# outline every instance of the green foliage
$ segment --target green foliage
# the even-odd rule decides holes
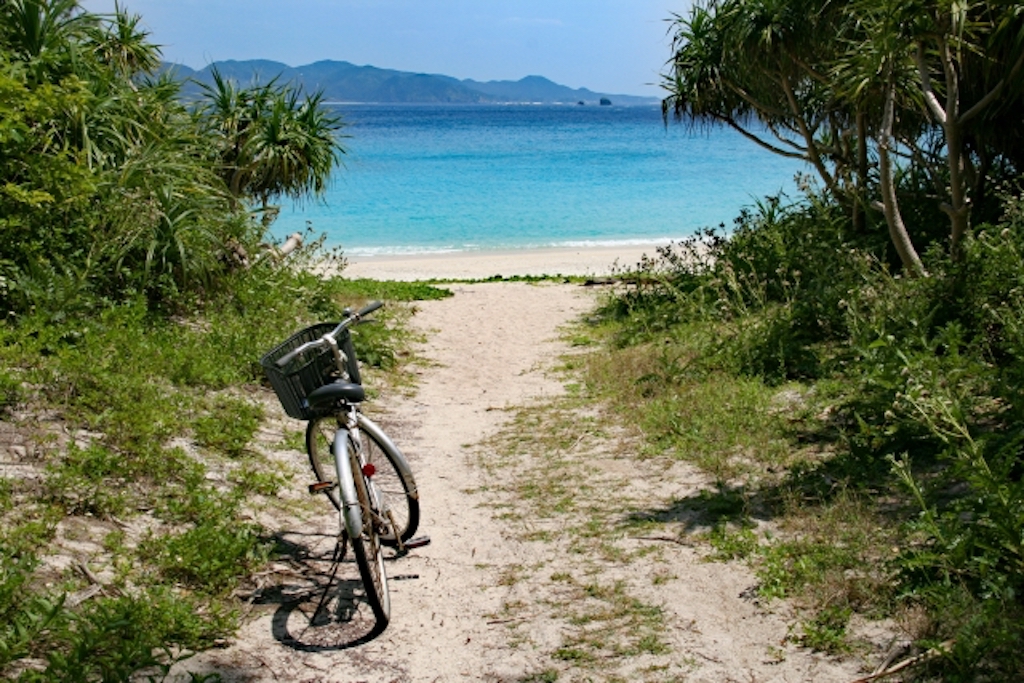
[[[759,548],[759,541],[755,533],[748,527],[744,526],[734,530],[725,524],[719,524],[714,526],[707,539],[715,551],[710,558],[717,561],[724,561],[747,558],[754,554]]]
[[[640,420],[647,438],[658,449],[692,459],[719,479],[744,481],[744,500],[759,499],[784,520],[804,519],[785,540],[759,544],[749,531],[716,521],[708,537],[717,558],[746,558],[757,570],[763,597],[797,597],[809,610],[798,629],[803,644],[837,653],[849,646],[846,626],[851,614],[922,608],[928,617],[916,634],[924,645],[952,641],[941,677],[947,680],[1011,679],[1020,674],[1008,644],[1020,636],[1020,597],[1024,592],[1024,483],[1024,335],[1024,213],[1019,197],[1008,195],[1001,220],[966,235],[956,256],[937,246],[923,257],[929,277],[905,278],[894,275],[885,245],[855,232],[835,209],[812,197],[802,205],[782,207],[770,201],[743,215],[729,237],[709,232],[639,265],[635,286],[621,290],[604,305],[602,319],[613,323],[614,356],[593,366],[591,382],[611,388]],[[780,382],[796,380],[810,386],[769,390]],[[714,500],[690,501],[707,516]],[[849,506],[849,497],[877,504]]]
[[[191,650],[209,646],[216,638],[224,636],[233,626],[234,618],[216,608],[211,614],[208,607],[192,598],[159,588],[142,591],[138,595],[92,600],[75,613],[65,613],[59,625],[37,642],[36,649],[45,659],[47,665],[44,671],[25,671],[18,680],[28,682],[118,680],[130,680],[139,669],[165,673],[174,663],[189,658]]]
[[[202,85],[205,97],[197,107],[196,120],[211,141],[218,173],[234,197],[260,200],[266,212],[269,200],[282,196],[300,199],[306,196],[318,196],[324,192],[331,172],[338,163],[343,152],[335,137],[342,126],[341,118],[324,108],[322,92],[302,97],[299,91],[288,85],[280,86],[275,81],[242,89],[213,69],[213,86]]]
[[[273,470],[267,462],[251,465],[247,463],[231,472],[229,477],[232,483],[241,490],[264,496],[274,496],[291,480],[291,476],[279,470]]]
[[[21,394],[21,382],[17,375],[6,369],[0,368],[0,411],[15,406],[19,401]]]
[[[129,494],[126,486],[129,473],[121,455],[96,443],[83,449],[71,444],[68,449],[67,455],[61,462],[50,466],[45,485],[51,501],[69,515],[91,514],[102,517],[123,514],[129,505]]]
[[[1021,119],[1006,117],[1021,106],[1023,16],[1015,5],[997,2],[955,3],[912,3],[878,0],[838,4],[819,0],[714,0],[692,4],[687,14],[672,19],[673,51],[664,80],[663,112],[694,123],[727,125],[779,155],[804,159],[834,203],[841,204],[858,234],[888,235],[907,272],[924,274],[914,240],[926,248],[937,236],[937,226],[946,223],[944,245],[956,259],[976,206],[976,220],[990,219],[993,202],[990,188],[1021,173]],[[871,214],[878,199],[884,199],[883,222]],[[905,205],[903,191],[908,180],[917,190]],[[890,158],[901,147],[898,173]]]
[[[973,592],[954,582],[929,586],[926,593],[917,596],[936,615],[942,616],[929,622],[921,635],[924,644],[941,650],[945,655],[933,666],[929,667],[924,673],[951,683],[963,683],[988,680],[1019,680],[1024,673],[1020,656],[1020,644],[1024,635],[1024,614],[1019,601],[1008,603],[997,599],[980,600]]]
[[[864,266],[850,254],[861,244],[860,259],[873,252],[884,252],[885,244],[850,236],[842,217],[835,207],[813,197],[803,204],[783,205],[779,198],[770,198],[738,217],[730,237],[711,230],[660,251],[657,258],[639,264],[637,276],[640,286],[613,299],[603,308],[606,316],[630,321],[619,334],[620,343],[630,343],[680,330],[683,323],[702,322],[701,332],[695,338],[701,351],[690,363],[691,369],[716,369],[752,376],[774,385],[792,379],[814,379],[824,374],[822,345],[846,337],[848,323],[843,313],[844,302],[860,284]]]
[[[273,544],[263,539],[260,527],[237,521],[237,508],[232,510],[235,514],[200,521],[195,527],[176,535],[151,539],[142,545],[143,552],[149,554],[166,579],[184,584],[194,589],[211,594],[219,594],[231,589],[240,578],[247,576],[266,561]]]
[[[13,519],[9,485],[5,487],[1,509],[6,522],[0,534],[0,670],[9,671],[8,665],[30,656],[45,664],[45,668],[23,670],[17,681],[70,681],[127,680],[139,669],[151,666],[164,671],[172,662],[188,657],[187,650],[206,647],[234,628],[234,617],[222,607],[158,586],[134,590],[130,596],[94,598],[75,610],[69,608],[64,596],[53,592],[42,592],[33,576],[37,564],[36,553],[52,535],[53,519],[49,514],[38,520],[17,521]],[[49,530],[39,522],[49,520]],[[178,648],[179,654],[171,655],[171,648]]]
[[[233,458],[242,456],[263,419],[263,411],[260,405],[237,398],[222,395],[214,398],[208,408],[193,424],[193,428],[197,442],[202,446],[224,453]]]
[[[335,136],[341,124],[317,96],[301,97],[290,88],[266,84],[233,103],[245,110],[242,120],[229,111],[219,118],[213,102],[192,113],[179,100],[179,86],[170,76],[150,76],[160,63],[159,50],[140,27],[140,18],[120,10],[102,17],[81,10],[75,1],[43,2],[20,0],[0,6],[0,241],[0,304],[5,310],[46,312],[55,318],[89,310],[101,302],[143,295],[153,304],[173,305],[223,290],[234,273],[249,266],[273,214],[265,213],[265,223],[255,222],[243,201],[263,203],[279,194],[299,199],[321,193],[341,154]]]
[[[232,627],[228,613],[231,591],[266,560],[274,546],[263,529],[244,520],[253,494],[272,496],[287,478],[248,450],[264,410],[238,390],[263,378],[257,359],[288,332],[323,319],[339,319],[345,306],[359,307],[365,298],[340,277],[324,281],[306,273],[255,267],[232,276],[233,289],[210,299],[203,307],[173,318],[152,309],[144,298],[96,307],[88,318],[69,313],[61,325],[53,325],[49,313],[41,311],[9,321],[0,328],[0,358],[8,377],[17,378],[19,409],[59,412],[73,441],[65,446],[42,438],[37,444],[46,463],[46,477],[40,488],[26,490],[9,483],[0,488],[0,512],[5,526],[0,541],[5,553],[0,595],[18,596],[7,602],[3,650],[11,661],[52,651],[49,673],[40,673],[38,680],[76,680],[75,676],[116,676],[142,666],[166,667],[171,660],[161,652],[164,645],[202,647]],[[142,639],[95,647],[96,642],[124,629],[147,630],[140,620],[118,625],[128,607],[119,604],[83,617],[82,608],[66,609],[59,596],[38,591],[30,551],[47,547],[57,521],[66,514],[129,518],[144,509],[175,532],[155,533],[136,549],[115,533],[105,539],[118,578],[143,588],[132,607],[142,620],[156,610],[175,615],[173,624]],[[359,348],[370,357],[394,358],[400,337],[396,332],[397,319],[384,317],[386,323],[360,326]],[[231,465],[225,480],[208,480],[207,460]],[[201,449],[179,448],[175,440],[192,436]],[[166,585],[187,585],[193,598],[165,590]]]
[[[352,297],[360,297],[369,300],[377,299],[399,301],[436,300],[453,296],[452,290],[420,282],[384,281],[365,279],[346,279],[343,286],[346,293]]]
[[[850,646],[846,639],[846,632],[851,612],[850,608],[836,607],[828,607],[801,625],[802,635],[798,638],[801,644],[816,651],[822,651],[831,654],[840,654],[850,650]]]
[[[61,613],[61,604],[36,595],[25,598],[32,571],[36,562],[34,556],[16,553],[4,543],[0,545],[0,624],[0,670],[8,664],[29,654],[36,639],[56,621]]]

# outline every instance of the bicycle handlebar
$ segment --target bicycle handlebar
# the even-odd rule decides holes
[[[303,344],[286,354],[276,361],[276,365],[283,368],[295,358],[309,350],[324,345],[326,337],[330,336],[336,340],[338,336],[343,331],[358,322],[364,317],[374,312],[384,306],[383,302],[375,300],[366,305],[365,307],[355,313],[351,314],[346,318],[332,331],[320,338]]]

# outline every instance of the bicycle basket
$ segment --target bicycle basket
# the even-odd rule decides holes
[[[329,322],[314,325],[299,331],[263,356],[260,363],[287,415],[293,418],[307,420],[316,416],[310,409],[306,400],[309,393],[318,388],[339,379],[334,357],[329,348],[308,352],[294,359],[283,368],[277,366],[276,361],[292,350],[305,343],[318,339],[335,328],[338,324]],[[354,349],[349,333],[346,329],[339,338],[339,346],[347,358],[347,380],[357,383],[361,381]]]

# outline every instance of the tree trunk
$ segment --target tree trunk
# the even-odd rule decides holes
[[[927,274],[905,227],[899,208],[892,168],[890,147],[892,143],[892,132],[894,120],[895,96],[894,86],[891,81],[886,87],[883,119],[877,142],[878,146],[880,179],[880,189],[882,196],[881,209],[884,214],[892,241],[904,268],[911,275],[921,277]]]
[[[278,255],[283,258],[291,253],[303,244],[303,235],[297,232],[290,235],[286,241],[278,249]]]
[[[856,177],[854,189],[855,195],[853,199],[853,227],[856,234],[860,235],[866,233],[865,220],[865,194],[867,190],[869,168],[868,164],[867,129],[867,120],[862,106],[858,106],[856,117],[857,132]]]
[[[949,215],[951,222],[951,254],[954,260],[959,260],[961,242],[969,227],[970,206],[966,196],[964,176],[962,133],[960,122],[947,112],[945,131],[950,182],[950,194],[951,204],[941,207]]]

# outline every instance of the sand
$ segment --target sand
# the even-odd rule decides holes
[[[567,276],[602,276],[611,274],[614,269],[635,266],[644,254],[653,255],[658,245],[637,246],[527,249],[498,251],[474,251],[410,256],[350,257],[345,273],[347,277],[408,281],[438,279],[483,279],[498,275],[505,277],[516,276],[562,275]]]

